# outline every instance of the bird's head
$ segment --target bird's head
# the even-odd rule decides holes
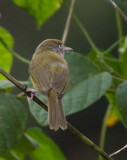
[[[61,40],[55,39],[48,39],[46,40],[45,40],[41,43],[40,44],[37,48],[36,50],[47,51],[47,50],[51,50],[57,53],[63,57],[64,57],[65,51],[67,51],[74,50],[72,48],[65,46]]]

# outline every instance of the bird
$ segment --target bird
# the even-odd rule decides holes
[[[35,51],[35,52],[32,57],[29,67],[29,72],[33,85],[37,91],[44,95],[48,96],[48,120],[50,129],[56,131],[60,128],[63,130],[67,129],[67,123],[62,105],[62,99],[68,87],[70,78],[69,66],[67,62],[64,58],[65,54],[65,51],[69,51],[73,50],[72,48],[65,46],[61,40],[55,39],[46,39],[39,44]]]

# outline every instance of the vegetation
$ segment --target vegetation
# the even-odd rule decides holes
[[[113,5],[114,1],[118,6],[116,8],[116,17],[118,32],[118,41],[111,45],[108,49],[104,50],[100,49],[96,46],[85,28],[75,14],[72,13],[74,6],[74,0],[71,1],[70,8],[67,1],[57,0],[38,0],[34,1],[28,0],[12,0],[17,6],[26,10],[36,20],[38,29],[42,26],[42,24],[59,9],[61,5],[65,5],[69,9],[69,13],[67,19],[62,39],[64,44],[69,33],[69,29],[71,18],[73,18],[84,36],[88,41],[91,46],[91,52],[86,56],[83,55],[74,51],[67,53],[65,57],[69,64],[71,76],[70,85],[68,90],[63,99],[63,105],[66,116],[85,109],[102,97],[104,95],[107,99],[109,103],[105,115],[102,127],[100,142],[100,147],[97,146],[70,124],[68,122],[68,129],[82,140],[86,145],[90,146],[100,155],[98,160],[102,160],[103,158],[111,160],[113,155],[110,156],[103,151],[104,147],[107,127],[113,125],[120,120],[124,127],[127,128],[127,52],[127,37],[123,33],[121,20],[121,16],[126,19],[127,5],[126,0],[119,1],[115,0],[116,1],[109,0]],[[23,94],[18,95],[14,95],[13,90],[16,86],[28,96],[31,94],[26,91],[26,86],[30,88],[33,87],[28,76],[28,81],[17,81],[9,74],[12,66],[14,57],[18,59],[24,65],[29,65],[30,61],[16,53],[13,49],[14,40],[12,35],[4,28],[0,25],[0,98],[0,156],[1,156],[0,160],[24,160],[27,154],[30,156],[32,160],[40,160],[44,159],[51,160],[64,160],[66,158],[55,143],[44,133],[40,129],[34,128],[25,129],[27,118],[25,107],[22,103],[22,99],[24,98]],[[48,125],[47,116],[47,104],[45,100],[45,97],[37,93],[34,101],[28,102],[29,109],[34,117],[40,125],[44,126]],[[112,50],[118,46],[117,58],[112,55]]]

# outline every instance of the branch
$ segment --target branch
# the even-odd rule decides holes
[[[127,18],[125,14],[123,12],[114,1],[115,0],[109,0],[112,4],[119,12],[120,14],[125,20],[127,23]]]
[[[70,8],[66,22],[63,34],[62,38],[62,42],[65,43],[67,38],[68,33],[70,25],[72,14],[74,8],[75,0],[71,0],[71,3]]]
[[[72,133],[78,137],[87,145],[93,149],[104,158],[107,160],[114,160],[111,157],[100,148],[90,140],[84,135],[80,132],[74,127],[69,123],[67,121],[68,128]],[[30,91],[27,91],[27,87],[24,86],[20,83],[12,76],[6,72],[0,67],[0,73],[4,76],[16,86],[28,96],[30,97],[31,95]],[[40,105],[43,109],[47,111],[48,109],[48,107],[40,100],[35,96],[34,95],[33,99],[36,103]]]
[[[84,135],[80,132],[74,127],[70,124],[68,122],[68,129],[75,135],[80,138],[83,142],[94,150],[104,158],[107,160],[114,160],[110,157],[108,157],[110,156],[106,153],[100,148],[89,139]]]
[[[10,48],[2,38],[3,37],[0,37],[0,41],[5,48],[16,58],[20,61],[28,65],[30,64],[30,61],[16,53],[15,51]]]
[[[110,157],[111,157],[119,153],[125,149],[127,148],[127,143],[126,145],[117,151],[111,154]]]

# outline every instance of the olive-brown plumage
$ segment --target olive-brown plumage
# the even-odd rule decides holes
[[[68,65],[65,59],[64,58],[64,52],[67,50],[72,50],[71,48],[67,47],[65,47],[61,41],[56,39],[50,39],[43,41],[37,48],[33,56],[29,67],[29,71],[34,87],[41,93],[48,96],[48,115],[49,125],[51,129],[58,130],[59,127],[63,129],[63,130],[67,128],[67,123],[64,114],[61,100],[67,89],[69,81],[69,70]]]

